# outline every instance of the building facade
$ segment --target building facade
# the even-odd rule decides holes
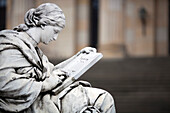
[[[104,54],[104,58],[115,58],[138,57],[142,57],[169,56],[168,48],[169,50],[169,37],[168,33],[169,27],[169,0],[6,0],[6,28],[11,29],[17,25],[24,22],[24,15],[28,9],[35,7],[43,3],[47,2],[56,3],[63,11],[66,17],[66,25],[65,29],[61,32],[57,41],[51,42],[48,46],[40,45],[45,54],[51,59],[60,59],[67,58],[71,56],[84,47],[96,45],[97,49]]]

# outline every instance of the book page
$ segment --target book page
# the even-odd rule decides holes
[[[88,53],[90,54],[84,53],[82,53],[79,55],[65,66],[65,67],[61,69],[66,72],[67,72],[69,76],[74,77],[76,79],[77,79],[83,74],[92,66],[104,56],[100,53]]]

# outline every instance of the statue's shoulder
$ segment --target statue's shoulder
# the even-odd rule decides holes
[[[19,32],[12,30],[4,30],[0,31],[0,37],[4,36],[13,35],[19,35]]]
[[[0,31],[0,42],[3,43],[1,42],[5,43],[8,42],[12,43],[19,42],[20,38],[18,37],[21,37],[21,33],[13,30],[4,30]]]

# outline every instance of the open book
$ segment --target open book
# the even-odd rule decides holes
[[[63,84],[59,86],[55,89],[53,91],[55,94],[60,92],[61,91],[65,88],[67,87],[80,77],[91,67],[103,57],[104,56],[100,53],[92,52],[88,53],[89,54],[85,53],[81,53],[69,62],[66,66],[61,69],[62,70],[68,73],[69,77],[62,83]]]

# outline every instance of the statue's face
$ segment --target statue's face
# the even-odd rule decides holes
[[[41,37],[40,41],[45,44],[47,44],[52,41],[57,39],[59,31],[60,31],[60,28],[59,27],[49,26],[45,26],[42,31],[41,36]]]

